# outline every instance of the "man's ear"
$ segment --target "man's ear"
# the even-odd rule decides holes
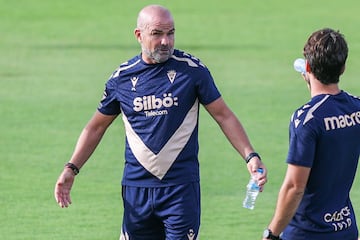
[[[306,60],[305,61],[305,68],[306,72],[311,72],[311,70],[309,62]]]
[[[134,34],[138,42],[141,43],[142,39],[141,38],[141,33],[140,29],[136,28],[134,31]]]

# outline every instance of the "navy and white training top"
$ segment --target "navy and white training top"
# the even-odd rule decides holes
[[[157,64],[146,64],[139,55],[120,65],[114,72],[106,84],[103,98],[98,108],[101,113],[108,115],[116,115],[121,113],[126,133],[125,164],[122,184],[130,186],[152,187],[167,186],[190,182],[199,181],[198,142],[198,129],[199,103],[206,105],[216,100],[221,96],[208,69],[196,58],[184,52],[175,49],[173,55],[166,62]]]
[[[306,104],[294,112],[290,124],[290,142],[287,163],[311,168],[310,174],[303,198],[294,217],[284,232],[284,239],[299,240],[315,240],[357,239],[358,232],[356,222],[355,213],[349,195],[354,179],[358,163],[360,151],[360,99],[342,91],[336,95],[319,95],[314,97]]]

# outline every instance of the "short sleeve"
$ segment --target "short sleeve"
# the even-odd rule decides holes
[[[120,102],[117,100],[116,95],[116,86],[110,79],[106,84],[102,99],[99,104],[98,109],[100,112],[106,115],[117,115],[121,113]]]
[[[201,104],[206,105],[214,101],[220,97],[221,97],[221,95],[215,83],[213,78],[207,68],[204,68],[200,77],[199,78],[197,88],[198,90],[199,100]]]
[[[289,128],[289,149],[287,159],[287,163],[307,167],[312,167],[315,154],[316,145],[317,139],[316,141],[317,135],[312,126],[314,122],[310,122],[305,125],[301,123],[299,124],[295,121],[291,121]]]

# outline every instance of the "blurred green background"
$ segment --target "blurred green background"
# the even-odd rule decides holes
[[[288,124],[292,112],[309,99],[309,93],[301,78],[293,69],[293,59],[302,56],[302,48],[309,35],[318,28],[329,27],[340,30],[346,37],[350,50],[346,71],[341,80],[341,88],[356,95],[360,95],[360,86],[357,82],[360,62],[359,1],[352,0],[334,1],[295,1],[278,0],[260,1],[210,0],[184,1],[122,1],[18,0],[14,1],[0,0],[0,133],[0,239],[8,240],[33,239],[41,240],[74,239],[119,239],[122,214],[120,185],[123,163],[124,133],[120,118],[109,129],[95,153],[77,177],[72,193],[73,204],[67,209],[58,208],[53,196],[54,184],[64,165],[69,159],[81,130],[95,110],[102,95],[105,82],[117,66],[140,52],[140,48],[133,34],[138,11],[145,5],[155,3],[162,4],[171,10],[176,22],[176,47],[192,54],[199,58],[208,66],[225,100],[242,122],[255,148],[262,156],[269,170],[269,181],[264,191],[258,198],[255,209],[251,211],[241,207],[249,177],[245,164],[228,142],[210,116],[202,108],[200,123],[200,153],[202,196],[202,223],[200,233],[201,239],[225,239],[232,240],[260,238],[273,213],[277,196],[286,168],[285,160],[288,141]],[[360,184],[358,175],[351,193],[355,209],[360,213]]]

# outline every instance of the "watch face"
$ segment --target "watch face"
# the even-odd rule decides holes
[[[270,236],[270,232],[269,229],[265,229],[263,233],[263,238],[268,238]]]

